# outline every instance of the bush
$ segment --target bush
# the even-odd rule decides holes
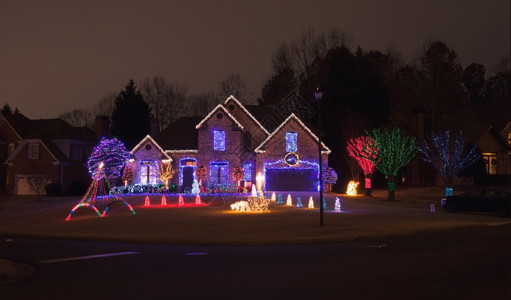
[[[59,183],[50,183],[46,185],[45,190],[46,191],[46,195],[51,196],[60,196],[62,192],[62,185]]]
[[[113,192],[118,195],[129,194],[158,194],[172,192],[176,192],[176,185],[169,185],[169,189],[167,191],[163,184],[153,184],[155,185],[149,184],[145,185],[141,184],[134,184],[136,185],[121,186],[117,186],[112,188]]]
[[[66,194],[72,196],[79,196],[83,195],[87,192],[88,186],[85,182],[79,181],[74,181],[76,182],[71,182],[68,187]]]

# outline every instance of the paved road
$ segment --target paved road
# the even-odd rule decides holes
[[[35,267],[35,273],[16,282],[0,285],[0,299],[252,299],[511,299],[511,224],[499,226],[482,226],[416,234],[409,236],[363,240],[333,244],[276,246],[178,246],[16,238],[0,237],[0,257],[27,263]]]

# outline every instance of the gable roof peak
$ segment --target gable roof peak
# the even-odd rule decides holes
[[[253,120],[257,125],[267,136],[270,134],[255,117],[247,110],[243,104],[232,95],[225,100],[223,104],[224,106],[231,100],[235,102],[249,118]]]
[[[234,116],[228,112],[222,104],[218,104],[214,109],[212,109],[210,113],[200,121],[200,123],[196,125],[196,129],[199,129],[205,121],[209,119],[216,111],[220,109],[241,129],[243,129],[243,126],[238,122]]]
[[[171,157],[166,153],[152,137],[149,134],[141,140],[130,152],[132,155],[146,142],[148,141],[154,145],[162,154],[165,159],[172,161]]]

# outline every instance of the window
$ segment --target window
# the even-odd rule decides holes
[[[488,174],[497,174],[497,157],[496,153],[482,153],[483,158],[485,163],[486,170]]]
[[[39,144],[28,144],[28,159],[39,159]]]
[[[9,156],[13,153],[15,149],[15,145],[14,143],[10,143],[9,145],[8,143],[8,151],[7,155]]]
[[[225,131],[221,130],[214,130],[213,133],[213,142],[214,150],[219,151],[225,151]]]
[[[210,183],[214,185],[224,185],[228,183],[229,174],[228,173],[228,162],[211,162],[210,165]]]
[[[156,184],[159,177],[157,173],[157,166],[156,162],[152,161],[140,161],[139,166],[139,177],[140,175],[139,182],[142,184]]]
[[[297,133],[295,132],[287,132],[286,135],[286,152],[296,152],[297,150]]]
[[[249,163],[247,163],[243,165],[244,175],[244,181],[246,182],[250,182],[251,180],[251,164]]]

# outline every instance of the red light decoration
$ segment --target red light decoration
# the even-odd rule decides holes
[[[179,195],[178,200],[178,204],[180,207],[184,206],[184,201],[182,195]]]
[[[374,173],[375,167],[374,163],[370,160],[364,157],[364,150],[368,145],[372,145],[374,142],[367,136],[363,136],[353,139],[348,140],[347,150],[349,155],[356,160],[359,165],[362,169],[365,175],[370,175]],[[377,157],[374,153],[372,157]]]
[[[144,206],[149,207],[151,205],[150,202],[149,196],[146,196],[144,204]]]
[[[167,206],[167,202],[166,197],[164,194],[161,199],[161,206],[163,206],[163,207]]]
[[[198,205],[202,205],[201,199],[199,194],[196,195],[195,204]]]

